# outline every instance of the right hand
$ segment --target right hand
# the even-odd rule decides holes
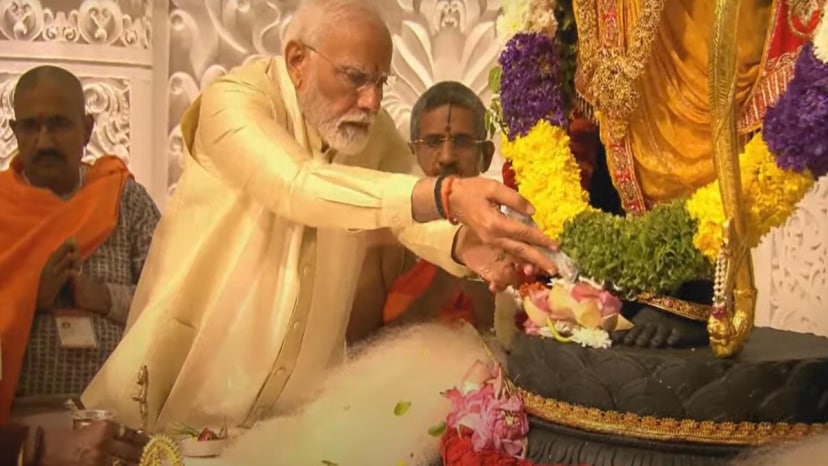
[[[146,436],[137,432],[110,421],[99,421],[77,430],[56,430],[44,432],[43,443],[42,460],[38,466],[110,466],[118,460],[125,465],[137,465],[140,461],[143,448],[149,440]]]
[[[37,309],[50,309],[53,307],[58,294],[70,277],[80,269],[80,257],[76,241],[73,239],[67,239],[48,259],[41,273],[37,296]]]
[[[550,274],[556,274],[556,267],[551,261],[532,246],[556,250],[558,245],[542,233],[539,229],[507,217],[498,210],[498,206],[504,205],[519,213],[529,216],[534,215],[534,209],[527,200],[514,190],[496,181],[483,177],[458,178],[453,181],[448,207],[451,215],[466,226],[479,238],[482,243],[504,251],[514,258],[536,266]]]

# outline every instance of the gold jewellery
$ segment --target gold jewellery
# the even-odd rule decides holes
[[[772,442],[796,440],[814,434],[828,432],[828,424],[782,423],[758,422],[726,422],[700,421],[685,419],[660,418],[585,407],[542,397],[518,387],[517,391],[523,402],[527,413],[554,424],[594,433],[647,440],[723,445],[755,446]]]
[[[587,92],[591,96],[596,112],[596,116],[610,140],[621,140],[626,133],[630,117],[637,107],[640,97],[638,82],[649,59],[651,47],[659,27],[661,15],[664,8],[664,0],[645,0],[630,41],[625,50],[616,37],[615,46],[607,47],[601,45],[596,3],[618,0],[576,0],[576,10],[580,40],[580,59],[583,76],[588,80]],[[606,23],[612,23],[610,29],[618,29],[618,17],[604,18]]]

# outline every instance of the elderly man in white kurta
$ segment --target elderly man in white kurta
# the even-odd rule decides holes
[[[174,423],[247,425],[271,413],[294,408],[315,388],[324,370],[343,359],[345,329],[364,253],[366,231],[387,228],[421,257],[459,276],[476,273],[500,288],[515,280],[515,265],[529,263],[552,270],[553,266],[530,246],[553,246],[540,232],[498,214],[493,205],[504,204],[530,214],[532,209],[519,195],[493,181],[482,178],[455,180],[448,193],[441,183],[448,181],[411,177],[414,159],[389,116],[378,108],[393,54],[390,33],[370,3],[357,0],[309,0],[300,7],[286,32],[284,57],[258,60],[234,70],[209,86],[186,113],[181,130],[189,153],[181,179],[158,228],[131,310],[127,335],[81,398],[88,407],[113,409],[124,424],[138,427],[141,421],[134,382],[143,364],[149,369],[148,428],[155,431]],[[449,217],[460,220],[462,227],[438,219]]]

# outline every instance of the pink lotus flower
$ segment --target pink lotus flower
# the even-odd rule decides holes
[[[481,421],[481,415],[485,407],[486,399],[494,397],[494,391],[492,385],[488,384],[473,390],[465,394],[456,388],[448,390],[443,394],[452,402],[452,409],[446,420],[446,424],[448,428],[458,428],[462,426],[475,430],[479,428]]]
[[[520,398],[510,393],[504,381],[502,369],[498,366],[490,366],[478,361],[470,369],[465,376],[461,387],[448,390],[443,394],[452,402],[452,409],[446,420],[447,427],[453,429],[468,428],[473,431],[472,440],[475,451],[490,449],[505,452],[513,456],[522,457],[526,450],[526,436],[528,432],[528,420],[523,408],[523,404]]]
[[[479,422],[479,417],[484,408],[484,402],[486,398],[495,396],[494,388],[490,381],[494,379],[498,373],[490,366],[478,359],[470,368],[463,377],[459,389],[455,387],[443,393],[452,402],[452,410],[447,419],[446,423],[449,428],[465,426],[475,430]]]
[[[603,318],[620,312],[622,306],[622,302],[608,291],[595,287],[587,283],[581,282],[575,284],[570,292],[572,297],[579,303],[588,299],[597,300],[600,304],[600,308]]]
[[[482,414],[480,426],[473,433],[472,439],[476,452],[489,447],[499,451],[504,451],[512,456],[521,457],[525,455],[527,443],[526,437],[529,429],[527,416],[523,409],[523,403],[519,397],[514,395],[498,399],[494,398],[489,399]]]

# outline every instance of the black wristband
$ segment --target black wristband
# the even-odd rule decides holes
[[[439,215],[441,219],[446,219],[445,209],[443,205],[442,192],[442,185],[447,175],[439,175],[436,179],[434,187],[434,195],[436,207]]]

